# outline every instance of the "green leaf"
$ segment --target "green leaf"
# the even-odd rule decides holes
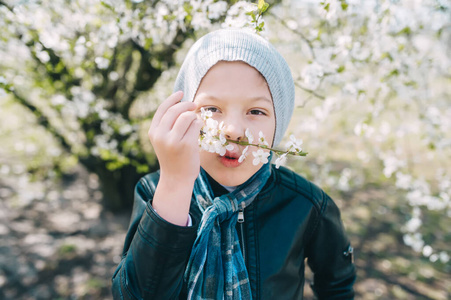
[[[193,7],[189,3],[185,2],[183,6],[183,7],[185,11],[188,15],[191,15]]]
[[[261,23],[255,27],[256,32],[260,32],[263,31],[264,27],[264,22]]]
[[[391,61],[393,61],[393,58],[389,52],[386,52],[382,53],[382,54],[380,58],[380,60],[382,60],[386,58],[390,60]]]
[[[328,13],[329,12],[330,4],[331,3],[327,3],[324,7],[324,11],[325,9]]]
[[[399,70],[397,69],[392,70],[389,74],[388,77],[395,76],[399,75]]]
[[[342,73],[345,69],[345,67],[346,66],[342,65],[338,67],[340,68],[337,69],[337,73]]]
[[[148,173],[150,169],[149,170],[149,166],[145,165],[138,165],[136,168],[137,172],[140,173]]]
[[[349,5],[347,4],[345,0],[341,0],[341,7],[343,11],[346,11]]]
[[[113,6],[112,6],[104,1],[101,1],[101,5],[109,9],[114,12],[115,11]]]
[[[254,12],[252,11],[248,12],[247,11],[246,15],[251,16],[252,20],[252,22],[256,22],[256,16]]]
[[[397,35],[401,35],[403,34],[410,35],[412,32],[410,28],[411,27],[406,26],[408,27],[405,27],[397,33]]]

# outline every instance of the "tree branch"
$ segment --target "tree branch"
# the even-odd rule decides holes
[[[159,61],[164,61],[167,65],[169,67],[173,66],[175,62],[174,55],[180,48],[189,35],[193,33],[189,27],[186,31],[178,30],[176,35],[173,40],[173,42],[162,50],[157,52],[153,52],[145,49],[135,41],[132,40],[133,47],[139,51],[141,55],[141,62],[136,77],[135,84],[129,96],[129,98],[122,109],[123,113],[127,114],[133,102],[140,91],[145,91],[151,89],[157,81],[163,71],[163,68],[156,68],[150,64],[151,57],[155,57]]]
[[[38,124],[42,126],[56,138],[65,151],[72,152],[72,146],[68,143],[66,139],[57,129],[53,127],[47,116],[45,116],[43,112],[36,106],[13,90],[8,90],[15,98],[19,103],[25,107],[35,115]]]
[[[312,59],[316,59],[316,57],[313,48],[314,48],[312,42],[301,32],[293,29],[289,27],[285,20],[284,20],[273,13],[271,11],[269,14],[283,25],[292,32],[296,34],[301,37],[302,40],[308,45]]]
[[[8,4],[3,1],[0,1],[0,6],[5,6],[6,8],[12,12],[13,12],[13,7],[9,6]]]
[[[325,100],[325,96],[319,94],[312,90],[308,89],[304,87],[299,83],[296,80],[295,83],[294,81],[295,85],[296,86],[310,94],[322,100]]]

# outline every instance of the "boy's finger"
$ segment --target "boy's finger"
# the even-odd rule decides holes
[[[182,103],[177,103],[169,108],[168,108],[166,112],[162,117],[158,126],[159,130],[163,130],[167,131],[172,130],[172,129],[180,116],[184,114],[186,112],[194,110],[196,106],[194,103],[190,102],[180,102]],[[196,115],[193,112],[194,116]]]
[[[183,96],[183,92],[181,90],[170,95],[166,100],[161,103],[154,115],[153,120],[152,118],[152,122],[156,127],[160,123],[161,119],[169,108],[182,100]]]
[[[175,122],[173,126],[172,131],[175,135],[175,139],[178,140],[182,140],[184,137],[187,131],[193,122],[193,121],[197,120],[197,116],[194,112],[190,111],[182,112]],[[199,131],[198,134],[199,136]]]
[[[203,125],[203,122],[199,119],[197,118],[193,120],[189,126],[185,134],[182,139],[185,140],[189,141],[193,141],[193,140],[197,141],[200,133],[200,131]]]

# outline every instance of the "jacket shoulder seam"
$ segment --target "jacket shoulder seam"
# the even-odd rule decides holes
[[[319,225],[327,206],[328,202],[328,200],[325,193],[322,190],[321,196],[322,194],[322,199],[321,204],[322,204],[319,211],[318,210],[318,214],[314,219],[313,223],[311,226],[311,230],[307,231],[309,232],[308,236],[306,236],[306,244],[310,244],[315,234],[314,234],[318,228]]]
[[[278,182],[286,188],[302,196],[306,199],[313,204],[313,206],[318,213],[320,213],[324,204],[324,192],[318,187],[308,180],[297,174],[287,169],[284,173],[278,173]],[[284,176],[289,176],[293,184],[288,184],[286,180],[282,180]],[[318,194],[320,195],[315,195],[315,193]],[[307,187],[308,193],[306,190]],[[303,183],[300,182],[303,181]]]

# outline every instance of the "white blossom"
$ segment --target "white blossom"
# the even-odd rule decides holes
[[[219,125],[218,121],[212,118],[209,118],[205,120],[205,126],[203,127],[203,131],[207,134],[211,136],[216,136],[218,133],[218,125]]]
[[[36,57],[38,57],[38,58],[41,62],[45,63],[49,62],[50,58],[49,54],[47,53],[49,52],[43,51],[39,51],[36,53]]]
[[[108,68],[109,62],[109,60],[103,57],[96,57],[95,59],[95,63],[96,63],[98,68],[100,69],[104,69]]]
[[[229,151],[233,150],[233,145],[229,144],[224,134],[224,123],[222,122],[220,123],[216,120],[210,117],[212,116],[211,111],[207,111],[202,108],[201,111],[201,117],[204,121],[204,125],[201,130],[202,133],[199,137],[199,144],[200,148],[211,153],[216,153],[222,156],[224,156],[227,150]]]
[[[407,190],[410,186],[412,181],[412,176],[408,174],[404,174],[400,172],[396,172],[396,186],[399,188]]]
[[[206,109],[203,107],[201,109],[201,119],[205,121],[207,119],[212,117],[212,111],[208,110],[204,110]]]
[[[257,164],[262,163],[264,164],[268,163],[268,158],[270,154],[269,152],[265,151],[262,149],[258,149],[257,151],[253,151],[252,153],[254,157],[253,164],[254,165],[259,165]]]
[[[286,163],[287,159],[287,153],[285,153],[281,155],[276,159],[275,164],[277,169],[281,166],[282,166]]]
[[[420,218],[419,217],[415,217],[411,219],[404,225],[405,230],[408,232],[415,232],[419,229],[422,224],[422,222]]]
[[[222,25],[223,28],[229,28],[227,27],[236,28],[244,28],[250,26],[252,21],[251,17],[245,13],[255,10],[256,6],[255,4],[245,1],[238,1],[232,6],[228,9],[226,18]]]
[[[227,2],[223,1],[219,1],[214,3],[213,3],[208,6],[208,17],[211,19],[219,19],[220,17],[224,15],[227,10]]]
[[[318,88],[322,78],[324,74],[323,67],[318,64],[317,62],[310,64],[304,68],[301,74],[303,81],[304,84],[307,89],[315,90]]]
[[[269,145],[262,131],[259,132],[259,137],[258,141],[259,145],[264,145],[269,146]]]
[[[124,124],[124,125],[120,127],[119,132],[120,134],[125,136],[129,134],[133,131],[133,127],[129,124]]]
[[[444,264],[448,263],[450,259],[450,256],[445,251],[441,251],[443,252],[440,252],[439,257],[440,257],[440,261]]]
[[[383,172],[384,174],[387,178],[391,177],[392,174],[405,165],[405,161],[401,160],[396,157],[391,155],[388,155],[383,157],[384,168]]]
[[[55,94],[51,99],[51,104],[55,106],[62,105],[64,105],[67,101],[67,100],[64,96],[60,94]]]
[[[422,252],[423,256],[427,257],[431,256],[431,255],[433,252],[433,248],[429,245],[425,245],[423,248]]]
[[[294,135],[290,135],[290,141],[287,142],[285,147],[287,148],[287,151],[300,152],[302,151],[302,147],[301,146],[303,143],[302,139],[299,139],[298,141]]]
[[[421,234],[419,233],[410,234],[412,233],[408,234],[405,234],[403,237],[404,243],[409,246],[412,247],[413,250],[417,252],[421,252],[423,248],[424,244],[424,242]]]
[[[252,144],[254,139],[254,138],[249,129],[248,127],[245,131],[245,135],[248,141],[248,143]]]
[[[244,160],[247,156],[247,152],[249,148],[249,146],[246,146],[243,150],[241,155],[238,160],[239,163],[243,162]]]
[[[109,73],[108,78],[112,81],[117,81],[119,78],[119,74],[117,72],[113,71]]]
[[[202,12],[194,12],[193,17],[191,24],[195,30],[203,29],[211,27],[211,22],[206,12],[200,11]]]

